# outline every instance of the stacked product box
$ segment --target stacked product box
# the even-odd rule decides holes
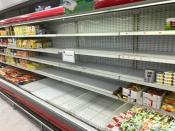
[[[164,72],[158,72],[156,75],[156,82],[161,85],[165,84],[164,83]]]
[[[164,80],[164,84],[169,86],[173,86],[173,79],[174,75],[173,72],[169,71],[171,72],[165,72]]]
[[[175,73],[171,71],[166,71],[168,72],[160,72],[156,74],[156,81],[158,84],[170,86],[175,86]]]
[[[166,92],[162,90],[158,89],[147,89],[147,90],[143,92],[143,105],[157,109],[160,109],[162,102],[164,95],[165,97]]]
[[[20,59],[16,59],[16,63],[14,63],[18,66],[21,66],[27,69],[32,70],[40,69],[44,67],[44,65],[39,63],[33,62],[26,60]]]
[[[16,41],[16,47],[21,48],[37,49],[40,48],[48,48],[52,46],[52,42],[46,39],[39,39],[41,40],[35,39],[27,39],[21,40],[22,39]]]
[[[157,109],[160,109],[162,102],[163,99],[166,93],[165,91],[158,89],[151,88],[135,84],[131,84],[126,87],[123,87],[122,89],[122,93],[123,99],[127,99],[130,102],[135,102],[139,104],[139,105],[143,105]]]
[[[35,35],[44,34],[48,33],[46,29],[44,28],[42,28],[38,25],[33,26],[31,25],[28,25],[24,26],[18,26],[14,27],[14,34],[17,35]]]
[[[9,55],[21,57],[25,58],[30,57],[35,57],[39,54],[37,52],[27,51],[23,51],[10,49],[6,49],[5,48],[4,53]]]
[[[40,69],[46,66],[44,65],[39,63],[33,62],[26,60],[15,58],[9,56],[5,58],[6,63],[12,65],[14,65],[26,68],[26,69],[33,70]]]
[[[13,55],[15,55],[19,57],[25,57],[23,58],[32,57],[36,57],[37,55],[37,53],[36,52],[24,51],[15,51],[17,52]]]
[[[122,95],[125,97],[123,98],[127,97],[128,101],[132,102],[136,102],[141,105],[142,105],[142,92],[147,88],[140,85],[135,84],[131,84],[126,87],[123,87],[122,90]]]

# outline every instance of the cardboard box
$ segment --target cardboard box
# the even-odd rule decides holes
[[[147,92],[143,92],[143,105],[151,107],[156,109],[160,109],[162,102],[164,95],[165,97],[166,92],[165,92],[161,95],[160,96],[155,94],[152,94]]]
[[[128,87],[123,87],[122,90],[122,95],[129,97],[133,99],[137,99],[136,100],[142,97],[142,93],[146,88],[147,87],[143,87],[139,85],[131,84],[132,85],[128,85]],[[136,87],[138,86],[139,90],[138,91],[134,88]]]
[[[140,98],[142,95],[142,93],[144,89],[143,89],[139,91],[135,91],[131,90],[131,98],[136,99]]]
[[[146,97],[150,99],[150,100],[157,101],[162,101],[163,98],[166,93],[165,91],[162,95],[159,96],[159,95],[149,93],[144,91],[143,93],[143,97]]]
[[[131,90],[130,90],[127,88],[123,87],[122,90],[122,95],[127,96],[131,96]]]
[[[157,105],[156,101],[154,101],[148,98],[144,97],[143,98],[143,105],[157,109]]]
[[[141,95],[141,97],[136,100],[136,101],[139,105],[143,105],[143,97]]]

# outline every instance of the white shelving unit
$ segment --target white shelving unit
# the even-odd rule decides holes
[[[175,1],[171,0],[163,1],[154,0],[156,1],[150,1],[142,2],[128,6],[121,6],[118,8],[111,8],[107,10],[99,10],[92,12],[67,16],[55,17],[35,21],[13,24],[7,26],[14,26],[30,24],[41,24],[47,26],[49,31],[54,34],[36,35],[12,36],[0,36],[0,38],[12,38],[17,39],[24,38],[48,38],[53,40],[53,47],[41,49],[34,49],[18,48],[14,46],[7,46],[8,49],[30,51],[39,52],[40,56],[33,58],[31,57],[23,58],[2,53],[0,55],[23,59],[48,65],[48,67],[36,70],[31,70],[4,62],[0,62],[25,70],[27,70],[47,77],[51,79],[46,79],[23,86],[21,88],[26,91],[56,107],[100,130],[104,129],[111,116],[121,112],[121,109],[128,109],[132,106],[118,100],[119,98],[112,93],[118,89],[125,86],[129,83],[135,83],[151,87],[175,92],[175,88],[170,86],[162,85],[155,83],[148,83],[144,81],[144,69],[151,69],[158,71],[175,71],[174,65],[175,63],[175,31],[171,30],[164,30],[165,23],[167,18],[175,17]],[[76,56],[76,64],[63,62],[61,59],[61,55],[64,51],[73,51]],[[88,109],[93,105],[97,106],[102,113],[95,112]],[[109,107],[109,110],[97,104],[100,101],[104,101],[105,107]],[[109,105],[105,103],[105,101],[110,99]],[[168,113],[160,110],[156,110],[164,114]],[[100,120],[105,117],[98,114],[107,115],[101,122]],[[118,108],[117,102],[123,104]],[[110,107],[116,109],[110,111]],[[8,27],[6,26],[1,26],[0,28]],[[66,104],[62,103],[66,100]],[[113,104],[117,107],[111,105]]]

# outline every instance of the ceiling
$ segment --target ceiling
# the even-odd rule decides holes
[[[0,0],[0,11],[1,11],[8,8],[16,5],[27,1],[29,0]]]

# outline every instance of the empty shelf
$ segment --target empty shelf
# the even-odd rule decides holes
[[[155,83],[148,83],[144,81],[144,71],[142,70],[136,70],[131,68],[127,68],[118,66],[115,67],[106,65],[89,64],[83,64],[83,63],[78,66],[76,65],[68,64],[60,62],[58,65],[58,67],[65,69],[67,69],[81,72],[94,75],[112,79],[119,80],[127,82],[135,83],[147,86],[165,90],[170,91],[174,91],[175,93],[175,89],[172,86],[162,85]],[[69,80],[66,78],[63,79],[63,78],[56,75],[55,73],[58,72],[57,70],[49,68],[45,68],[41,70],[29,70],[22,67],[17,66],[6,63],[1,61],[1,63],[7,64],[15,67],[30,71],[47,77],[61,81],[71,84],[76,85],[80,86],[78,87],[86,88],[87,90],[87,86],[83,86],[81,85],[85,85],[78,82],[78,78],[77,77],[76,81],[71,81],[72,78],[69,78]],[[111,95],[112,91],[106,91],[100,89],[100,92],[98,90],[98,88],[94,88],[94,86],[91,86],[88,90],[94,91],[99,93],[106,94],[103,92],[105,92],[111,97],[115,97],[110,95],[108,94],[110,93]],[[114,92],[114,89],[118,89],[113,87],[113,90]],[[81,75],[77,75],[80,77],[81,77]],[[53,64],[52,62],[49,64]],[[56,65],[53,66],[57,66],[57,63]],[[79,80],[81,81],[81,79]],[[84,81],[86,81],[85,79]],[[86,82],[85,84],[86,85]]]
[[[20,87],[24,89],[34,85],[36,86],[40,86],[42,88],[30,91],[31,95],[32,94],[43,100],[44,100],[62,110],[82,120],[99,129],[105,129],[106,125],[110,122],[111,119],[116,113],[116,111],[122,107],[125,103],[121,101],[112,99],[108,97],[105,97],[89,91],[82,89],[81,89],[60,83],[57,81],[46,78],[42,80],[38,81],[22,86]],[[121,111],[117,113],[119,113],[123,111]],[[99,119],[102,118],[104,119]]]
[[[153,62],[162,63],[171,64],[175,64],[175,61],[174,54],[170,54],[165,52],[160,52],[154,53],[156,52],[152,52],[138,51],[140,52],[125,51],[103,50],[99,50],[81,49],[58,49],[54,48],[38,49],[25,49],[12,47],[8,47],[8,48],[13,49],[24,50],[40,52],[47,53],[56,54],[61,53],[66,50],[70,51],[74,51],[76,55],[84,55],[96,57],[103,57],[107,58],[124,59],[131,60],[142,61]]]
[[[81,55],[94,56],[98,57],[113,58],[123,59],[132,60],[142,61],[155,62],[160,63],[175,64],[175,61],[174,54],[170,54],[165,52],[166,53],[162,52],[157,53],[153,52],[146,52],[142,51],[138,52],[126,51],[113,51],[97,50],[81,49],[64,49],[66,50],[73,51],[76,53],[74,54]]]
[[[123,86],[125,86],[125,83],[123,83],[116,81],[100,78],[95,77],[82,74],[74,72],[68,71],[58,70],[49,68],[45,68],[37,71],[38,73],[56,80],[64,82],[82,88],[98,93],[114,98],[116,98],[116,96],[112,95],[114,91]]]
[[[60,49],[52,48],[47,48],[33,49],[23,48],[19,48],[11,46],[8,46],[9,49],[21,50],[28,51],[40,52],[44,53],[57,54],[58,54],[59,50]]]

